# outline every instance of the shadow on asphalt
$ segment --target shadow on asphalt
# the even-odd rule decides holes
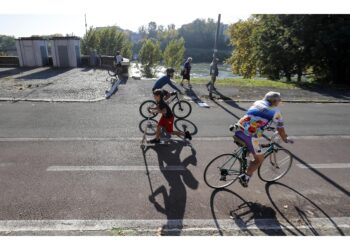
[[[227,213],[227,217],[231,218],[233,223],[238,226],[243,233],[250,235],[254,235],[253,231],[249,230],[248,225],[254,225],[263,232],[268,235],[276,235],[283,236],[287,234],[282,230],[282,226],[277,219],[275,210],[272,208],[258,203],[246,201],[243,197],[236,193],[228,189],[218,189],[213,191],[210,198],[210,202],[211,212],[217,228],[219,234],[223,236],[224,234],[224,229],[221,228],[220,223],[217,218],[216,211]],[[270,221],[275,227],[273,230],[266,228],[265,224],[261,223],[262,219],[269,219]]]
[[[191,155],[183,160],[180,159],[180,155],[184,145],[182,142],[174,142],[166,146],[152,146],[142,150],[145,165],[150,187],[151,193],[149,197],[149,201],[154,204],[156,210],[160,213],[166,215],[168,221],[166,225],[163,225],[161,231],[161,235],[180,235],[183,227],[182,222],[185,212],[187,197],[186,187],[196,190],[199,184],[187,167],[191,165],[196,166],[197,162],[196,153],[195,149],[191,147]],[[169,187],[169,190],[163,185],[154,189],[149,174],[146,152],[151,149],[156,152],[160,170],[168,183]],[[167,166],[181,166],[185,169],[177,170],[167,171]],[[162,197],[164,204],[159,203],[155,198],[160,195]],[[181,222],[174,225],[170,222],[174,220]]]
[[[297,235],[320,235],[317,229],[315,229],[310,218],[326,218],[334,227],[340,236],[345,234],[343,232],[327,213],[319,206],[313,201],[300,192],[295,189],[291,187],[281,183],[276,182],[274,183],[267,183],[265,186],[266,193],[272,205],[279,215],[291,226],[292,230],[289,230],[292,234]],[[273,189],[280,194],[283,193],[287,197],[297,197],[297,203],[295,202],[288,204],[288,207],[282,208],[274,201],[273,194]],[[294,218],[298,221],[299,225],[295,225],[295,223],[291,222],[290,218]],[[300,229],[300,225],[307,229],[303,231]],[[285,203],[291,202],[286,199]]]
[[[73,69],[71,68],[48,68],[42,71],[34,72],[31,74],[20,77],[18,77],[18,79],[29,80],[33,80],[48,79],[65,73]]]
[[[195,135],[198,133],[198,129],[196,125],[191,121],[187,119],[175,119],[174,123],[174,127],[179,131],[189,131],[191,135]],[[140,121],[139,125],[139,129],[141,133],[144,133],[147,126],[148,126],[146,135],[149,136],[154,136],[156,133],[156,128],[158,124],[157,120],[153,118],[149,119],[144,119]],[[169,138],[169,135],[168,135],[164,132],[163,131],[162,136],[162,137]]]
[[[215,94],[219,95],[220,98],[227,104],[234,108],[238,109],[242,111],[248,111],[244,108],[243,108],[236,103],[233,99],[224,95],[219,91],[217,90],[219,89],[216,89],[212,92]]]

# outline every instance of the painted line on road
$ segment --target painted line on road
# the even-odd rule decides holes
[[[143,137],[132,137],[128,138],[120,137],[66,137],[17,137],[19,138],[13,137],[4,137],[0,138],[0,142],[29,142],[52,141],[141,141]],[[294,139],[309,140],[313,140],[336,139],[350,139],[350,135],[320,135],[318,136],[290,136]],[[214,137],[194,137],[192,141],[231,141],[233,137],[229,136],[222,137],[218,137],[212,136]],[[177,141],[184,141],[181,139],[171,139]]]
[[[69,171],[146,171],[146,167],[144,166],[50,166],[45,170],[48,171],[62,172]],[[186,169],[185,167],[180,165],[176,166],[177,165],[171,166],[172,165],[164,167],[156,166],[148,166],[148,170],[151,171],[185,171]]]
[[[311,169],[309,168],[318,169],[345,169],[350,168],[350,163],[337,163],[319,164],[308,164],[308,165],[297,163],[299,164],[296,164],[299,168],[304,169]]]
[[[296,228],[301,229],[332,229],[337,230],[350,228],[350,217],[334,217],[332,218],[308,218],[308,225],[301,223],[300,219],[290,220],[291,224],[280,222],[276,219],[258,219],[252,220],[245,224],[242,220],[224,219],[215,220],[211,219],[189,219],[179,220],[181,219],[169,220],[164,219],[160,220],[0,220],[0,232],[27,232],[50,231],[93,231],[110,230],[114,228],[123,229],[133,229],[141,231],[156,231],[165,226],[167,230],[198,231],[218,230],[217,227],[218,224],[221,230],[233,231],[252,230],[279,230],[288,229],[292,230]]]

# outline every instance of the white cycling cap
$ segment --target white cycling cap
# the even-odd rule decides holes
[[[279,92],[275,92],[271,91],[267,93],[266,92],[264,99],[266,101],[272,102],[275,101],[281,101],[281,94]]]

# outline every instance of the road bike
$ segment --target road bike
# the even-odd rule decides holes
[[[187,117],[191,114],[192,110],[191,104],[187,101],[179,99],[179,94],[176,92],[172,92],[171,95],[169,102],[168,99],[166,102],[169,104],[174,102],[172,109],[174,116],[180,119],[183,119]],[[145,118],[154,118],[157,114],[150,112],[150,109],[156,107],[156,102],[153,100],[145,100],[140,106],[139,110],[141,115]]]
[[[242,173],[245,173],[248,166],[248,149],[245,143],[235,136],[233,136],[234,142],[238,145],[238,149],[231,153],[219,155],[209,162],[204,171],[204,180],[207,185],[212,188],[217,189],[225,188],[235,182]],[[287,150],[278,145],[279,137],[274,128],[269,126],[266,130],[275,132],[269,139],[269,143],[261,145],[261,148],[267,149],[264,153],[264,160],[258,171],[258,175],[261,180],[267,182],[275,182],[285,176],[291,167],[293,159],[292,154]]]

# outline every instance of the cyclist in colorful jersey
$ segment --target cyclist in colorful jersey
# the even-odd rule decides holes
[[[293,143],[293,141],[289,139],[285,131],[283,119],[282,115],[279,109],[277,108],[281,101],[280,93],[276,92],[268,92],[265,96],[263,100],[256,101],[248,110],[244,116],[240,119],[236,125],[230,125],[231,132],[235,126],[239,130],[235,132],[235,136],[246,144],[249,152],[253,154],[255,161],[251,161],[245,173],[239,176],[240,183],[247,188],[249,180],[254,172],[258,169],[265,158],[260,145],[260,140],[262,137],[264,129],[272,123],[274,123],[280,136],[285,143]]]
[[[166,71],[166,75],[158,79],[154,85],[152,89],[152,93],[156,90],[161,89],[163,90],[163,94],[164,100],[166,100],[170,97],[170,93],[168,91],[164,90],[162,88],[165,86],[166,85],[168,85],[181,94],[182,94],[181,90],[178,88],[176,86],[171,80],[171,78],[173,78],[175,71],[173,68],[168,68]]]

